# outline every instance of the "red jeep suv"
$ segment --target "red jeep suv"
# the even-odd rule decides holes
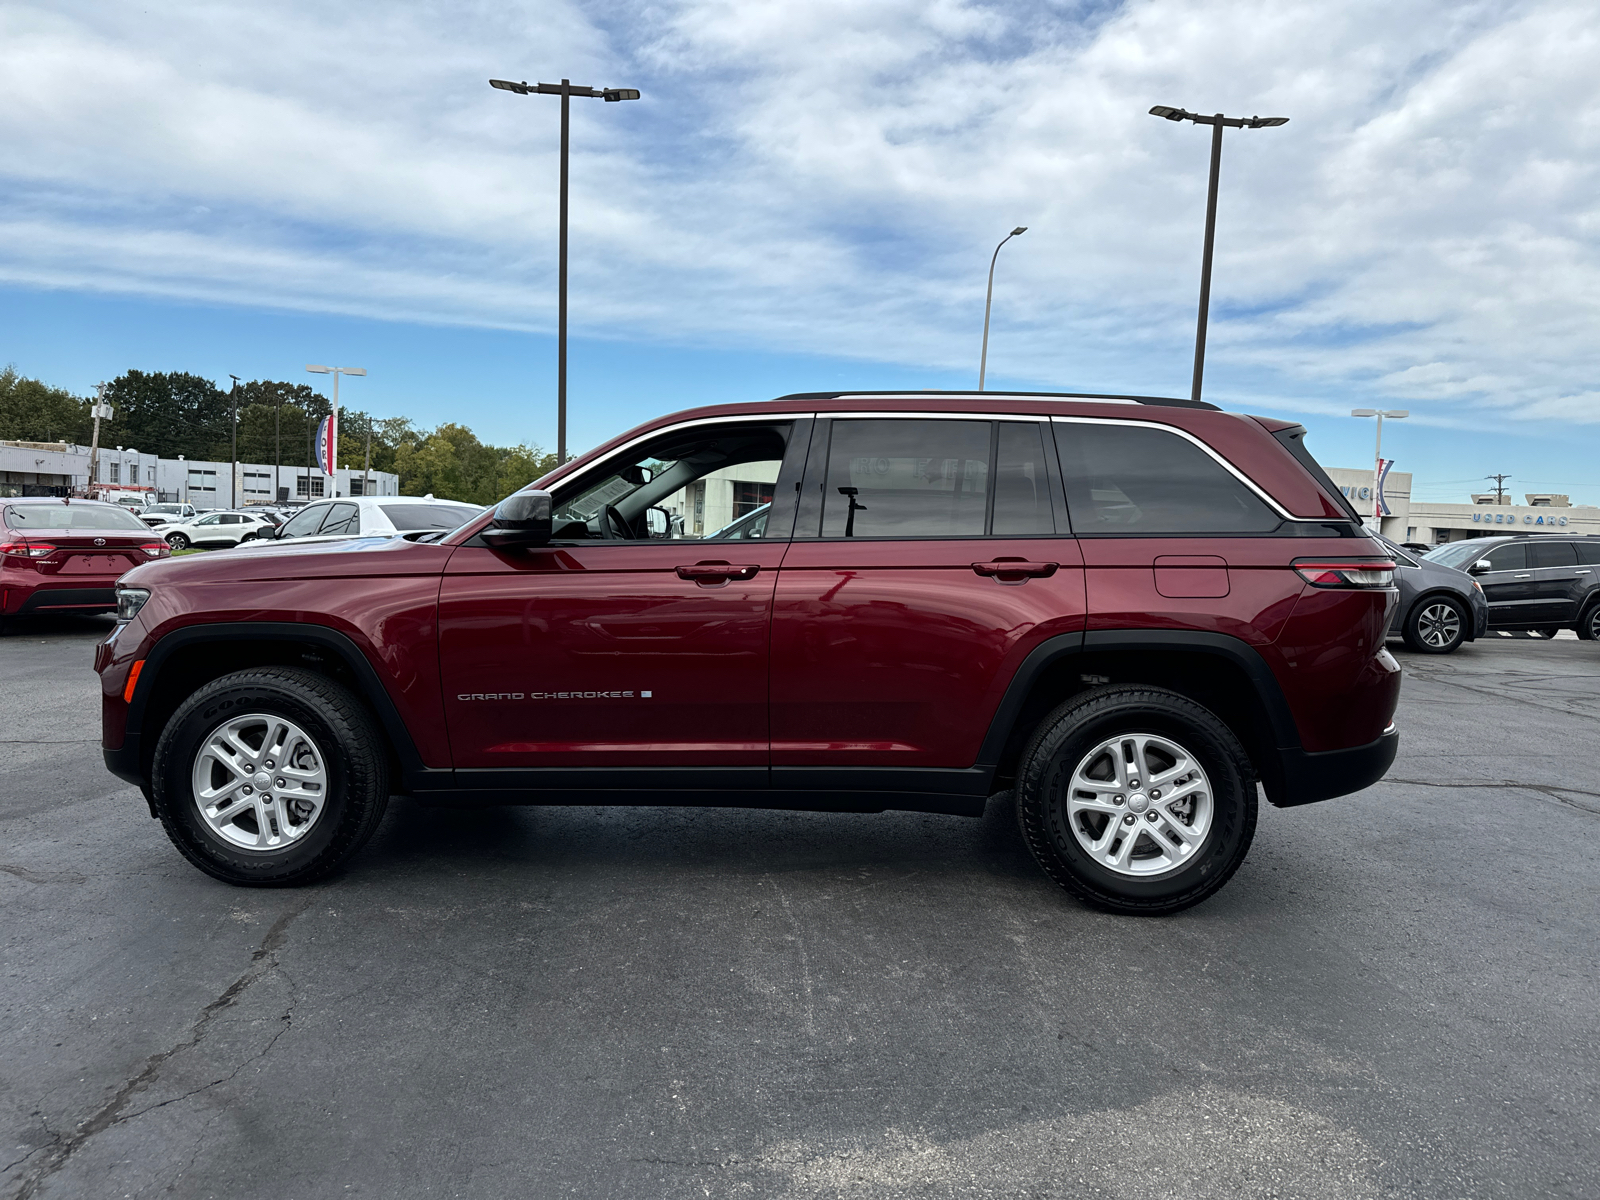
[[[326,875],[364,843],[394,791],[431,803],[751,806],[861,812],[895,809],[978,816],[992,794],[1013,789],[1023,837],[1047,873],[1083,900],[1122,913],[1167,913],[1205,899],[1241,864],[1255,831],[1257,782],[1276,806],[1300,805],[1360,790],[1381,777],[1395,756],[1399,667],[1385,649],[1395,566],[1304,447],[1302,427],[1181,400],[1089,395],[820,393],[694,410],[648,422],[570,463],[451,533],[306,545],[279,543],[144,565],[121,580],[119,625],[99,649],[107,765],[140,788],[179,850],[200,869],[235,884],[292,884]]]

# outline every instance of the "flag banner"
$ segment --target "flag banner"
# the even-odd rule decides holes
[[[316,437],[316,449],[319,466],[327,474],[331,476],[335,473],[336,429],[336,416],[329,414],[319,425]]]
[[[1387,460],[1379,459],[1377,479],[1375,516],[1386,517],[1393,515],[1384,494],[1384,487],[1390,470],[1394,464],[1394,460]]]

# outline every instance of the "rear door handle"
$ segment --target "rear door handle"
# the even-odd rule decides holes
[[[1003,559],[989,562],[975,562],[971,564],[973,571],[981,576],[992,577],[1003,583],[1016,583],[1032,577],[1049,577],[1058,570],[1059,564],[1052,562],[1035,562]]]
[[[704,583],[733,580],[744,581],[752,578],[759,572],[759,565],[732,565],[725,562],[705,562],[697,564],[677,566],[676,571],[680,578]]]
[[[1527,573],[1522,574],[1517,574],[1512,577],[1515,579],[1526,579],[1531,578],[1531,574]]]

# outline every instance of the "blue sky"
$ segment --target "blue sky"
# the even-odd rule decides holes
[[[1600,16],[1581,4],[972,3],[961,0],[818,0],[805,4],[689,0],[642,5],[171,3],[136,8],[88,0],[14,1],[0,10],[0,362],[79,391],[130,367],[303,380],[307,361],[366,366],[346,397],[378,414],[466,422],[490,440],[554,443],[555,101],[490,91],[489,75],[640,87],[640,103],[574,102],[572,444],[581,449],[657,412],[707,401],[841,387],[962,387],[975,381],[984,270],[995,241],[1016,223],[1031,229],[1002,252],[996,295],[990,386],[1186,393],[1204,196],[1206,132],[1145,116],[1152,102],[1292,117],[1283,129],[1230,133],[1225,152],[1207,397],[1228,407],[1301,419],[1330,466],[1370,462],[1372,423],[1343,416],[1353,406],[1408,407],[1413,419],[1386,425],[1386,449],[1428,499],[1463,499],[1478,476],[1506,470],[1514,490],[1561,490],[1600,503],[1600,105],[1591,81],[1600,58]]]

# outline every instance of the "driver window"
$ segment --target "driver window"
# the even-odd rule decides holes
[[[765,513],[770,507],[791,426],[786,423],[755,426],[709,425],[676,432],[621,459],[614,459],[556,492],[552,540],[699,540],[762,537],[765,532]]]

